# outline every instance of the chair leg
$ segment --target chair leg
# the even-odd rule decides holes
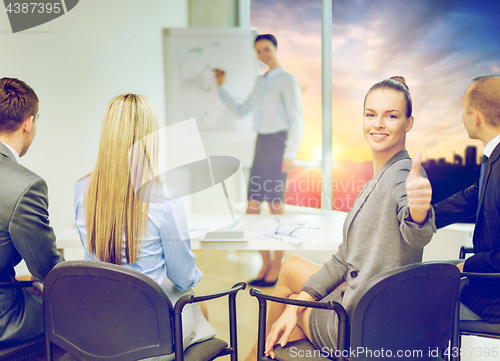
[[[460,361],[461,337],[459,333],[456,339],[453,338],[449,347],[447,351],[448,358],[447,359],[451,361]]]
[[[232,350],[231,357],[231,361],[238,361],[238,357],[237,336],[237,331],[236,308],[236,294],[229,294],[229,310],[230,332],[230,345]]]
[[[45,336],[46,348],[46,360],[49,361],[53,361],[53,352],[52,345],[48,338],[46,337]]]
[[[257,360],[267,359],[264,354],[266,330],[266,322],[267,304],[267,300],[259,298],[259,318],[258,322],[259,328],[258,332],[257,355]]]
[[[452,361],[452,354],[450,353],[452,348],[453,343],[453,339],[452,338],[442,350],[441,349],[440,355],[441,359],[447,361]]]
[[[178,314],[174,314],[174,331],[175,353],[175,361],[184,361],[183,348],[182,322],[181,315],[180,313]]]
[[[454,318],[453,333],[450,346],[448,359],[452,361],[460,361],[460,343],[461,343],[459,330],[460,314],[460,299],[457,299],[455,306],[454,313]]]

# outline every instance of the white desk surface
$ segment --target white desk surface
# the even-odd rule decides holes
[[[204,249],[208,250],[213,249],[236,250],[315,250],[336,251],[342,240],[342,230],[344,221],[347,214],[343,212],[331,211],[327,215],[319,214],[310,214],[262,215],[244,215],[240,218],[240,222],[230,230],[237,231],[244,231],[245,242],[221,241],[204,242],[197,238],[192,238],[191,243],[192,249]],[[310,231],[329,236],[323,239],[316,239],[304,242],[300,244],[295,244],[285,241],[276,240],[269,237],[253,235],[260,230],[251,228],[260,221],[267,218],[279,218],[283,223],[288,222],[307,222],[310,227],[319,227],[319,230]],[[67,249],[81,249],[82,247],[78,231],[75,225],[57,235],[56,241],[58,248]],[[195,222],[200,218],[210,219],[211,216],[203,215],[194,215],[188,217],[189,222]]]
[[[289,214],[276,216],[272,215],[243,215],[238,223],[232,230],[243,230],[246,242],[233,242],[229,241],[215,242],[203,242],[198,238],[191,238],[192,249],[203,249],[208,250],[212,249],[237,250],[299,250],[322,251],[336,251],[342,240],[342,228],[347,213],[336,211],[330,211],[325,214]],[[258,230],[251,228],[262,219],[279,217],[284,222],[307,222],[309,226],[315,226],[319,227],[318,233],[328,235],[327,239],[313,240],[299,244],[295,244],[284,241],[275,240],[264,236],[259,237],[254,235]],[[436,257],[455,257],[461,245],[472,245],[472,239],[474,224],[453,224],[438,231],[431,242],[426,248],[428,253],[436,253]],[[72,226],[57,235],[57,247],[63,249],[81,249],[82,247],[76,226]],[[210,219],[211,216],[201,215],[188,216],[189,223],[194,222],[203,217]],[[446,251],[453,252],[447,256]],[[457,237],[458,233],[462,236]]]

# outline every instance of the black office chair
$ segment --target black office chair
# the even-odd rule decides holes
[[[22,344],[5,348],[0,350],[0,360],[5,361],[10,361],[33,360],[44,355],[45,353],[45,340],[43,334],[41,336]],[[34,287],[43,293],[43,285],[38,281],[15,281],[13,282],[0,282],[0,288],[21,288]]]
[[[44,307],[47,360],[52,361],[52,343],[57,345],[79,360],[129,361],[175,353],[175,360],[207,361],[226,355],[231,355],[231,361],[237,361],[236,304],[236,293],[246,287],[246,283],[239,283],[227,291],[201,296],[186,295],[180,298],[173,307],[167,294],[153,279],[141,273],[121,266],[95,261],[67,261],[59,264],[50,271],[44,282]],[[183,351],[181,312],[186,304],[218,298],[223,296],[229,296],[230,347],[222,340],[215,338],[192,345]]]
[[[452,338],[458,310],[458,299],[460,283],[460,272],[453,264],[447,263],[428,262],[406,266],[376,276],[355,295],[346,311],[342,311],[340,304],[333,302],[334,306],[319,302],[312,303],[323,304],[323,308],[334,309],[340,315],[338,347],[338,352],[316,350],[316,358],[307,358],[313,348],[307,340],[288,344],[285,348],[274,346],[275,359],[282,361],[298,360],[295,356],[301,351],[301,360],[327,360],[326,356],[340,361],[347,360],[379,360],[384,358],[402,360],[443,360],[439,357],[447,347]],[[265,324],[265,305],[267,300],[275,302],[294,304],[308,307],[309,303],[288,300],[262,294],[259,290],[251,289],[250,294],[258,298],[259,304],[258,361],[269,360],[264,356]],[[343,324],[344,313],[347,315],[348,327]],[[363,353],[351,353],[352,350],[364,350]],[[308,351],[303,351],[304,344]]]
[[[460,360],[461,336],[473,336],[497,339],[500,339],[500,324],[495,324],[484,321],[461,321],[457,324],[457,328],[455,332],[456,337],[452,346],[452,352],[453,360]],[[479,273],[463,272],[462,276],[467,278],[468,281],[483,279],[496,279],[500,280],[500,273]],[[465,259],[468,253],[474,253],[473,248],[462,246],[460,250],[459,258],[463,260]],[[463,287],[467,286],[469,282],[465,282]]]

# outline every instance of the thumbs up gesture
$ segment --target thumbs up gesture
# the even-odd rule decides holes
[[[426,220],[428,212],[431,206],[430,204],[432,195],[432,189],[429,180],[421,175],[420,171],[422,155],[419,151],[415,156],[412,163],[412,167],[406,182],[406,189],[407,199],[411,217],[414,222],[422,224]]]

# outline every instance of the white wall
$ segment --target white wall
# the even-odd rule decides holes
[[[27,155],[21,158],[21,163],[46,179],[49,187],[50,215],[51,223],[57,233],[74,223],[73,196],[73,185],[79,178],[92,170],[96,159],[102,119],[107,104],[112,97],[125,92],[132,92],[144,95],[150,99],[156,107],[161,125],[165,123],[165,92],[162,28],[186,27],[188,23],[188,0],[85,0],[65,15],[50,22],[24,32],[12,34],[5,11],[0,11],[0,77],[14,77],[23,80],[34,89],[40,100],[40,116],[36,138]]]
[[[239,21],[238,10],[241,6],[237,3],[242,1],[240,0],[188,0],[189,8],[189,26],[194,27],[226,27],[237,26]]]

